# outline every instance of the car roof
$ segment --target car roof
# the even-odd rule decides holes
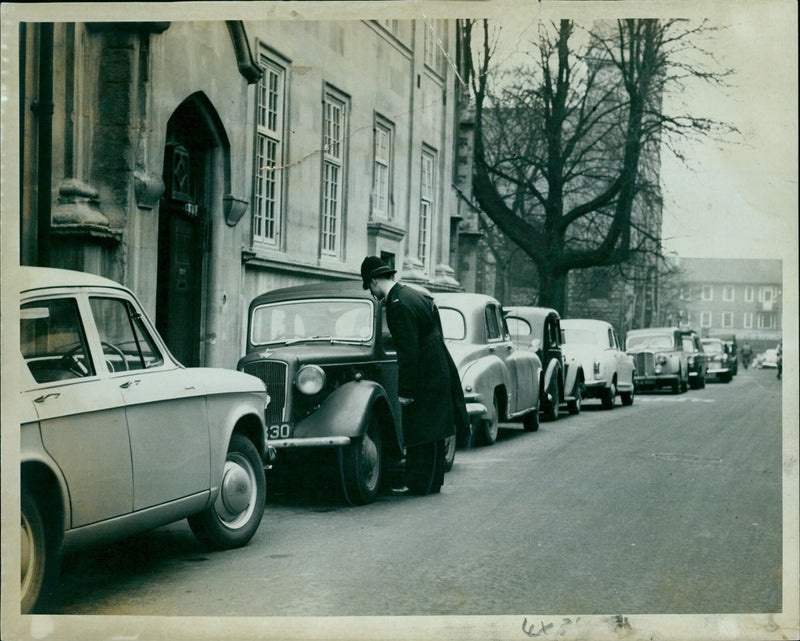
[[[505,316],[519,316],[529,320],[543,321],[546,317],[552,314],[558,316],[558,312],[554,309],[550,308],[531,306],[514,306],[510,307],[504,307]]]
[[[499,305],[499,301],[493,297],[484,294],[463,292],[452,292],[448,293],[437,293],[433,295],[435,301],[438,306],[451,306],[462,310],[478,308],[483,308],[486,304],[491,303]]]
[[[82,287],[106,287],[129,291],[128,289],[117,282],[110,279],[82,271],[43,267],[21,266],[18,270],[17,285],[20,293],[49,288]]]
[[[644,328],[634,329],[628,330],[627,335],[635,334],[642,334],[662,332],[681,332],[686,330],[681,330],[676,327],[652,327],[648,328]]]
[[[595,319],[585,319],[581,318],[579,319],[561,319],[561,325],[562,329],[571,327],[575,328],[582,327],[589,328],[597,330],[602,329],[606,329],[611,325],[606,321]]]
[[[281,288],[266,292],[255,297],[250,304],[251,307],[272,302],[290,300],[298,300],[308,298],[343,297],[352,297],[368,299],[372,299],[371,293],[363,288],[360,280],[347,280],[336,282],[316,282],[303,285]]]

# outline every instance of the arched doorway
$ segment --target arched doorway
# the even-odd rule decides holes
[[[209,218],[215,190],[213,165],[215,148],[225,144],[225,135],[213,109],[202,94],[195,94],[183,102],[170,117],[167,126],[163,173],[165,188],[159,207],[158,282],[156,296],[156,326],[175,357],[186,366],[202,365],[202,355],[205,293],[208,281],[207,266],[210,249]]]

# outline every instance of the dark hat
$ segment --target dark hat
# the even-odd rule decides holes
[[[361,273],[363,289],[368,289],[370,280],[377,277],[388,277],[396,273],[396,270],[392,269],[382,260],[378,257],[374,256],[368,256],[363,261],[361,265]]]

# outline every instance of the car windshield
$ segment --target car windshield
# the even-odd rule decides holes
[[[584,344],[597,345],[598,341],[597,334],[593,331],[588,329],[566,328],[562,326],[563,342],[569,344]]]
[[[668,333],[650,333],[646,334],[628,335],[626,342],[626,347],[628,350],[633,349],[673,349],[674,345],[672,334]]]
[[[466,336],[466,325],[464,317],[458,310],[452,308],[442,307],[439,310],[444,339],[460,340],[464,340]]]
[[[370,300],[333,298],[274,303],[257,307],[252,313],[251,326],[251,341],[254,345],[312,340],[368,341],[372,339],[374,327],[373,318],[373,304]]]
[[[718,354],[723,352],[723,344],[719,341],[704,341],[702,342],[704,349],[704,351],[713,354]]]

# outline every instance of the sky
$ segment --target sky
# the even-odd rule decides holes
[[[688,17],[696,21],[707,17],[715,30],[701,43],[715,56],[720,66],[732,69],[726,89],[698,83],[684,93],[665,96],[665,111],[683,107],[689,113],[725,121],[740,131],[724,144],[710,139],[681,146],[687,161],[681,162],[666,149],[662,150],[663,238],[666,249],[684,257],[740,257],[753,258],[796,257],[798,199],[797,194],[797,25],[795,3],[781,0],[756,1],[748,3],[683,2],[680,13],[668,13],[674,17]],[[543,3],[501,13],[495,23],[502,25],[496,58],[509,65],[525,59],[522,53],[536,34],[538,21],[562,17],[558,2]],[[587,11],[568,15],[587,26],[592,18],[622,16],[634,7],[644,7],[651,16],[660,3],[587,3]],[[606,5],[601,12],[597,4]]]

